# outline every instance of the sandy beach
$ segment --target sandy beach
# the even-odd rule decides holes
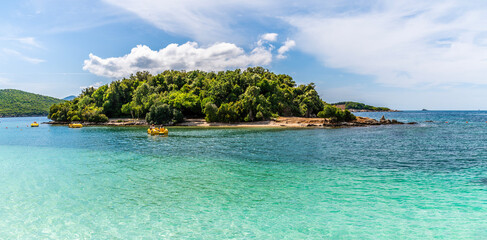
[[[174,124],[171,126],[192,127],[230,127],[253,128],[285,127],[288,128],[309,128],[350,127],[395,124],[404,124],[404,123],[393,120],[384,119],[379,121],[371,118],[357,116],[356,119],[350,122],[333,122],[329,119],[321,118],[288,117],[280,117],[276,119],[264,121],[230,123],[212,122],[207,122],[202,118],[190,118],[181,123]],[[83,122],[83,125],[88,126],[92,125],[113,126],[146,126],[150,125],[146,121],[141,119],[121,118],[116,118],[104,123]],[[69,124],[66,122],[61,122],[51,121],[46,124],[61,125]]]

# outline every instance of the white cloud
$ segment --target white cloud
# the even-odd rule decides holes
[[[155,74],[169,69],[182,70],[193,70],[216,71],[229,69],[242,68],[250,66],[267,65],[271,63],[272,59],[272,55],[271,48],[266,48],[263,46],[258,46],[248,53],[234,44],[228,43],[216,43],[208,47],[199,47],[197,43],[193,42],[188,42],[181,45],[175,44],[171,44],[162,49],[155,51],[144,45],[139,45],[131,50],[130,54],[120,57],[113,57],[104,59],[92,54],[89,55],[89,59],[85,60],[83,69],[100,76],[104,76],[114,78],[126,77],[138,71],[148,71]]]
[[[20,59],[31,63],[36,64],[41,63],[46,61],[43,59],[34,58],[26,56],[23,54],[17,51],[12,49],[5,48],[1,50],[6,54]]]
[[[38,48],[42,48],[42,46],[38,43],[34,37],[0,37],[0,40],[7,41],[12,41],[20,43],[23,45],[36,47]]]
[[[388,85],[406,87],[423,87],[443,85],[451,85],[467,83],[478,84],[487,84],[487,25],[487,9],[479,4],[472,4],[459,1],[438,2],[434,1],[379,1],[377,5],[371,5],[369,10],[342,14],[335,14],[330,16],[318,15],[287,16],[286,20],[298,30],[293,37],[299,45],[299,49],[317,57],[328,67],[341,68],[350,72],[372,76],[376,78],[378,82]]]
[[[323,1],[307,0],[298,2],[287,0],[265,0],[257,1],[237,0],[233,1],[211,0],[206,1],[194,0],[168,1],[140,0],[103,0],[109,3],[131,12],[159,28],[174,34],[192,38],[205,43],[220,41],[239,42],[239,36],[245,35],[247,30],[255,28],[253,24],[269,27],[269,22],[278,23],[275,29],[291,32],[298,49],[315,56],[324,63],[325,67],[339,68],[349,72],[371,76],[379,82],[387,85],[407,87],[451,85],[466,83],[487,84],[487,37],[487,2],[478,0],[468,1],[458,0],[438,1],[404,0],[388,1],[384,0],[372,1]],[[284,58],[284,53],[294,46],[289,41],[287,47],[282,46],[277,58]],[[262,35],[261,42],[274,40],[273,35]]]
[[[81,86],[80,89],[83,89],[81,90],[88,88],[94,88],[96,89],[103,85],[103,82],[97,82],[88,86]]]
[[[276,1],[258,1],[236,0],[229,1],[215,0],[209,0],[205,1],[197,0],[181,0],[177,1],[165,0],[153,1],[155,0],[103,0],[108,3],[126,10],[135,14],[141,18],[151,23],[162,30],[191,38],[204,43],[209,43],[217,41],[233,41],[241,35],[234,31],[233,26],[238,25],[239,21],[246,20],[255,16],[262,16],[261,11],[272,9]]]
[[[17,38],[16,40],[23,44],[29,45],[32,46],[39,48],[41,48],[41,45],[34,39],[36,38],[30,37],[25,37],[21,38]]]
[[[277,40],[278,34],[276,33],[265,33],[267,34],[263,34],[261,37],[261,39],[267,41],[271,42],[275,42]]]
[[[277,58],[279,59],[283,59],[287,57],[284,54],[287,52],[296,45],[295,41],[289,39],[285,41],[283,46],[282,46],[278,49],[278,53]]]

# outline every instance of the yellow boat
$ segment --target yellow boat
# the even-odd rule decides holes
[[[39,127],[39,124],[36,122],[33,123],[29,126],[34,127]]]
[[[168,133],[168,129],[164,128],[154,128],[152,129],[150,128],[147,130],[148,134],[153,135],[166,135],[167,137]]]
[[[69,128],[81,128],[84,126],[81,124],[69,124],[69,126],[68,124]]]

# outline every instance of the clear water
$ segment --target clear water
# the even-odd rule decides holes
[[[209,239],[408,239],[487,239],[487,112],[400,112],[384,114],[402,121],[416,121],[420,124],[337,129],[218,129],[170,128],[170,137],[148,137],[144,128],[86,127],[81,129],[44,125],[37,128],[26,127],[33,121],[48,121],[44,118],[0,118],[0,239],[7,239]],[[359,115],[380,118],[383,113],[360,113]]]

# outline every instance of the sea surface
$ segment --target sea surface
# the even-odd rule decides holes
[[[79,129],[42,124],[37,128],[27,127],[32,121],[45,122],[47,118],[0,118],[0,239],[487,239],[487,111],[460,112],[452,111],[407,111],[394,113],[356,113],[378,119],[383,115],[402,121],[415,121],[419,124],[330,129],[292,129],[170,128],[170,137],[148,136],[144,127],[86,127]]]

